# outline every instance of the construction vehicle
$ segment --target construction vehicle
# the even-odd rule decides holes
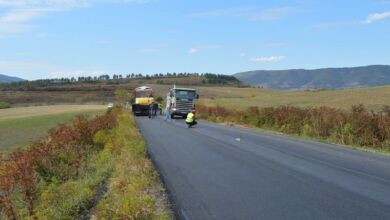
[[[132,101],[132,110],[133,114],[137,116],[140,115],[149,115],[150,105],[154,102],[153,93],[153,89],[150,87],[146,86],[142,86],[135,89],[134,89]]]
[[[191,111],[191,109],[195,108],[195,102],[199,97],[195,89],[187,88],[177,88],[175,85],[174,88],[170,89],[168,93],[167,94],[167,106],[171,106],[171,118],[173,118],[176,116],[180,116],[184,118],[186,118],[187,114]]]

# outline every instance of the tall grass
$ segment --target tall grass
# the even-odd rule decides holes
[[[82,208],[82,204],[87,203],[90,195],[87,191],[92,191],[92,187],[96,182],[85,185],[81,187],[85,180],[90,180],[92,175],[97,172],[88,172],[88,162],[89,156],[93,154],[102,147],[94,143],[93,138],[99,131],[104,131],[113,128],[116,124],[116,113],[113,111],[90,120],[81,116],[75,119],[71,125],[62,125],[58,128],[50,131],[48,137],[33,144],[29,150],[18,150],[7,156],[0,156],[0,217],[8,219],[25,219],[29,218],[48,219],[65,219],[70,218],[78,213]],[[71,198],[70,195],[77,195],[77,198]],[[82,189],[81,193],[78,189]]]
[[[50,131],[47,137],[35,143],[27,150],[18,150],[8,155],[1,155],[0,160],[0,219],[75,219],[89,215],[97,193],[105,182],[110,182],[105,198],[100,202],[95,212],[99,219],[168,219],[168,209],[166,203],[157,203],[162,199],[157,199],[163,191],[158,181],[158,177],[146,155],[145,145],[129,113],[125,113],[122,109],[115,108],[103,115],[90,119],[83,117],[79,117],[70,125],[62,125]]]
[[[390,149],[390,107],[385,107],[380,111],[375,112],[367,110],[367,108],[362,105],[353,106],[350,110],[344,110],[328,107],[320,107],[302,108],[289,106],[260,108],[258,107],[251,107],[245,110],[238,110],[228,109],[220,106],[212,107],[202,105],[198,107],[198,115],[202,118],[216,122],[227,122],[274,130],[289,134],[301,135],[309,137],[323,139],[347,145],[354,145],[375,148]]]
[[[117,161],[115,165],[114,170],[109,180],[108,192],[105,196],[98,204],[95,216],[99,219],[170,219],[169,209],[167,205],[167,200],[162,196],[163,190],[162,185],[159,183],[158,176],[146,154],[146,145],[136,126],[134,119],[127,114],[121,116],[119,125],[115,130],[112,137],[108,138],[103,138],[106,146],[108,146],[114,151],[118,152]]]
[[[11,107],[9,103],[3,102],[0,101],[0,109],[10,108]]]

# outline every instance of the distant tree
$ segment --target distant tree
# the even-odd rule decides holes
[[[131,98],[131,93],[127,91],[124,89],[120,88],[115,91],[115,95],[118,102],[121,106],[124,106],[128,100],[129,101]]]
[[[156,102],[161,103],[163,102],[163,98],[159,96],[159,97],[156,98]]]

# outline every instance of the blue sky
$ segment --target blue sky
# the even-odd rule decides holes
[[[218,0],[207,1],[191,0],[0,0],[0,73],[31,79],[89,75],[141,73],[190,72],[210,72],[228,74],[250,70],[265,69],[314,68],[356,66],[376,64],[390,64],[390,1],[383,0],[359,1],[284,0],[266,1],[242,0],[238,1]]]

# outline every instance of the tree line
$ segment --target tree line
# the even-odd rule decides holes
[[[45,87],[50,85],[63,84],[91,83],[106,82],[116,82],[127,81],[133,79],[162,79],[166,78],[189,77],[198,77],[206,79],[201,81],[204,83],[215,84],[224,84],[228,82],[240,82],[233,76],[220,74],[206,73],[191,73],[183,72],[175,73],[177,72],[169,73],[162,74],[164,73],[148,74],[135,73],[127,74],[115,74],[111,75],[105,74],[98,76],[89,76],[71,77],[67,77],[48,79],[42,79],[30,81],[25,81],[15,82],[7,84],[0,84],[0,88],[8,88],[16,86],[31,87]]]

